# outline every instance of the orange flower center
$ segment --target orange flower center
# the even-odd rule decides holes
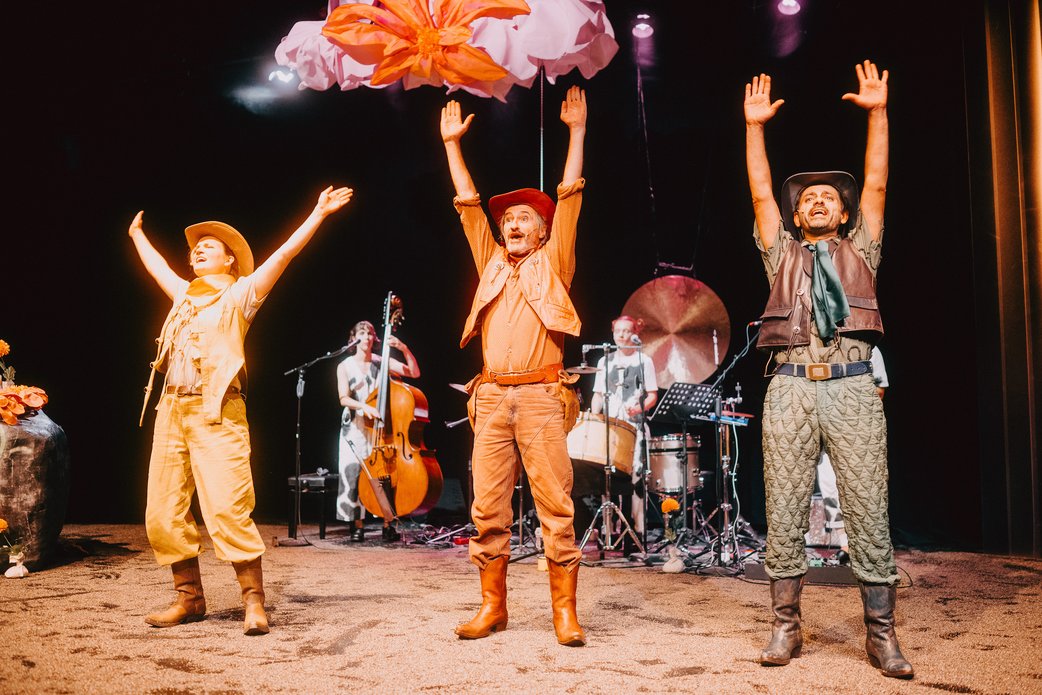
[[[430,28],[420,28],[417,33],[416,44],[416,49],[419,55],[423,57],[429,57],[441,50],[440,39],[440,34],[438,29]]]

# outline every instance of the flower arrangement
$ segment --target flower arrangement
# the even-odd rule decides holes
[[[23,552],[24,548],[24,544],[13,543],[8,536],[9,526],[8,522],[4,519],[0,517],[0,555],[8,555],[10,561],[14,566],[10,568],[5,572],[4,576],[11,578],[20,578],[28,575],[29,571],[22,563],[25,557]]]
[[[19,386],[14,384],[15,372],[13,367],[6,364],[3,360],[11,351],[10,345],[5,340],[0,340],[0,389],[0,420],[9,425],[17,425],[19,417],[29,417],[48,403],[48,397],[44,390],[34,386]]]
[[[663,515],[664,528],[664,532],[666,539],[672,542],[676,539],[676,521],[680,516],[674,514],[681,508],[679,503],[674,497],[665,497],[661,503],[661,511]]]

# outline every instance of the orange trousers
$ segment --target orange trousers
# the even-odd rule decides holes
[[[266,548],[251,516],[255,503],[255,499],[250,462],[250,441],[244,401],[240,396],[225,397],[222,407],[222,423],[207,424],[202,412],[202,397],[165,394],[159,404],[149,467],[146,515],[146,531],[157,561],[161,566],[198,556],[201,550],[200,533],[189,507],[193,493],[198,493],[199,505],[217,557],[222,560],[235,563],[248,561],[261,556]]]
[[[481,568],[497,557],[510,555],[511,525],[513,521],[513,493],[522,462],[528,477],[537,513],[541,524],[546,558],[569,566],[582,558],[576,545],[573,525],[574,507],[570,495],[573,482],[573,470],[567,447],[564,409],[560,389],[566,387],[559,383],[510,386],[484,383],[477,386],[474,403],[474,444],[472,460],[474,495],[472,518],[478,534],[471,539],[469,548],[472,562]]]

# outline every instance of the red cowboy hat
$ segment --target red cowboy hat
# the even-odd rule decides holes
[[[522,204],[531,206],[543,219],[549,232],[552,227],[553,218],[556,208],[555,204],[548,195],[538,189],[530,188],[525,188],[494,196],[489,201],[489,208],[494,222],[498,226],[504,214],[509,207]]]

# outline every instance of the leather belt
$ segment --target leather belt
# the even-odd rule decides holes
[[[872,364],[870,360],[836,364],[824,363],[798,364],[792,363],[783,363],[774,370],[774,374],[802,377],[815,381],[827,380],[872,373]]]
[[[164,391],[166,394],[178,396],[201,396],[203,392],[194,389],[191,387],[167,385]],[[241,390],[237,387],[232,386],[227,389],[226,394],[229,395],[238,395]]]
[[[559,374],[563,367],[563,363],[558,363],[531,370],[504,372],[493,372],[486,367],[482,368],[482,382],[506,386],[522,385],[540,383],[553,383],[559,381]]]

